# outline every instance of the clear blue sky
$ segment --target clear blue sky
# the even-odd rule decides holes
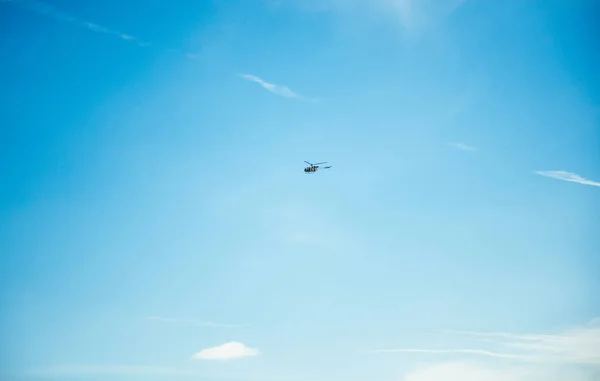
[[[13,381],[58,380],[102,380],[437,381],[436,371],[453,380],[493,381],[529,366],[518,361],[527,354],[552,356],[544,342],[529,347],[489,341],[470,342],[446,331],[511,332],[518,341],[533,333],[570,337],[573,326],[597,339],[588,323],[600,315],[600,64],[598,6],[594,1],[493,1],[325,0],[146,1],[130,0],[0,0],[0,337],[0,372]],[[567,361],[559,367],[570,381],[591,380],[600,363],[600,355],[575,339],[569,353],[594,359],[575,366]],[[251,356],[223,361],[191,357],[196,353],[230,342],[239,342]],[[306,176],[303,161],[327,161],[332,168]],[[507,363],[497,354],[510,352],[516,357]],[[549,369],[531,365],[534,377]],[[517,381],[539,380],[519,373]]]

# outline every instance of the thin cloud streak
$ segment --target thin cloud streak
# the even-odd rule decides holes
[[[226,324],[199,320],[189,319],[183,319],[169,318],[154,316],[145,317],[146,320],[149,320],[161,322],[177,324],[203,327],[226,328],[240,328],[247,327],[246,325]]]
[[[509,348],[513,348],[532,353],[551,361],[567,362],[571,363],[600,365],[600,321],[596,320],[585,326],[572,329],[559,334],[549,335],[527,334],[491,333],[465,332],[456,331],[457,334],[494,342],[499,345]],[[495,341],[490,339],[495,337]]]
[[[471,146],[461,142],[452,142],[447,144],[450,146],[461,150],[473,152],[478,150],[477,147]]]
[[[268,91],[281,97],[302,100],[310,102],[317,102],[317,99],[310,99],[303,96],[293,91],[289,88],[287,86],[274,84],[266,81],[259,77],[251,74],[247,74],[241,73],[239,76],[244,79],[258,84],[262,87]]]
[[[413,353],[436,354],[464,354],[485,356],[498,358],[502,358],[522,360],[527,360],[534,361],[538,359],[534,357],[515,355],[517,354],[499,353],[490,351],[475,349],[448,349],[444,350],[428,349],[381,349],[377,350],[373,350],[372,352],[377,353]]]
[[[35,0],[14,0],[9,2],[5,1],[2,2],[9,4],[13,4],[27,10],[46,16],[50,17],[58,21],[82,27],[94,32],[117,36],[123,40],[136,43],[139,46],[147,46],[151,43],[141,41],[135,37],[125,33],[109,28],[87,21],[75,17],[61,11],[51,5]]]
[[[0,3],[7,4],[13,4],[23,9],[42,15],[49,17],[57,21],[87,29],[92,32],[116,36],[125,41],[134,43],[140,47],[145,47],[153,45],[149,42],[143,41],[129,34],[78,18],[64,12],[49,4],[36,0],[0,0]],[[268,82],[254,75],[248,74],[238,74],[243,78],[247,80],[258,84],[272,93],[285,98],[295,99],[318,104],[318,100],[305,97],[293,91],[289,87]],[[199,58],[199,53],[181,52],[175,49],[166,49],[169,51],[179,53],[189,59],[194,60]]]
[[[573,182],[585,185],[600,187],[600,182],[594,181],[584,178],[577,174],[565,171],[560,170],[558,171],[535,171],[535,173],[542,176],[564,181]]]
[[[560,336],[554,335],[532,334],[519,334],[503,332],[477,332],[473,331],[453,330],[442,330],[440,333],[475,337],[480,339],[485,338],[521,339],[519,340],[540,340],[559,337]]]
[[[556,334],[549,335],[537,334],[519,334],[499,332],[490,333],[465,331],[441,331],[447,334],[466,337],[493,344],[503,350],[500,351],[492,351],[480,349],[393,349],[372,351],[383,353],[387,352],[437,354],[465,354],[543,363],[566,364],[583,364],[600,367],[600,320],[594,320],[587,325],[575,328]]]

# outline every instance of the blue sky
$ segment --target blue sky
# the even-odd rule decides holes
[[[0,117],[0,199],[1,373],[12,380],[128,380],[395,381],[593,381],[600,373],[600,234],[600,53],[595,47],[600,31],[593,21],[599,7],[592,1],[324,0],[150,1],[61,1],[1,0],[0,5]],[[333,168],[310,175],[303,174],[304,161],[327,161]]]

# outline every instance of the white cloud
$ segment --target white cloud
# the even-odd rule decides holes
[[[134,42],[141,46],[148,46],[149,42],[143,42],[132,36],[113,29],[108,28],[94,23],[79,19],[59,10],[53,6],[37,0],[14,0],[8,3],[17,5],[24,9],[43,15],[50,17],[58,21],[63,22],[85,28],[91,31],[105,34],[114,35],[124,40]]]
[[[191,319],[184,319],[170,318],[155,316],[149,316],[144,319],[161,322],[177,324],[188,325],[203,327],[226,328],[236,328],[247,327],[244,325],[228,324],[206,321]]]
[[[208,360],[228,360],[256,356],[260,355],[260,351],[254,348],[250,348],[239,342],[229,342],[219,346],[203,349],[192,356],[193,359]]]
[[[238,74],[243,78],[247,80],[258,84],[267,90],[274,94],[287,98],[292,98],[312,102],[316,102],[316,100],[306,98],[299,94],[293,91],[289,88],[287,86],[270,83],[254,75],[250,74]]]
[[[581,184],[595,186],[600,187],[600,182],[590,180],[584,178],[577,174],[569,172],[564,171],[535,171],[536,174],[547,177],[565,181],[578,183]]]
[[[472,151],[477,151],[477,147],[471,146],[461,142],[450,142],[452,143],[447,143],[451,146],[458,149],[468,151],[474,152]]]

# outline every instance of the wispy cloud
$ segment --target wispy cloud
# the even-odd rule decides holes
[[[373,350],[372,353],[412,353],[435,354],[461,354],[483,356],[501,358],[533,361],[537,359],[536,357],[531,357],[507,353],[501,353],[477,349],[445,349],[381,349],[377,350]]]
[[[503,349],[502,351],[491,351],[480,349],[400,349],[376,350],[374,352],[422,353],[427,354],[464,354],[531,361],[563,363],[590,364],[600,366],[600,320],[596,319],[587,325],[571,329],[561,333],[549,335],[533,334],[489,333],[462,331],[444,331],[448,334],[485,341]]]
[[[478,150],[477,147],[471,146],[461,142],[449,142],[448,145],[457,149],[473,152]]]
[[[455,331],[456,334],[470,337],[481,340],[490,341],[502,346],[533,354],[545,360],[555,362],[567,362],[583,364],[594,364],[600,366],[600,320],[596,319],[585,326],[573,328],[562,333],[551,335],[529,334],[491,333],[486,333],[463,331]]]
[[[449,355],[455,357],[456,361],[425,363],[407,373],[401,380],[406,381],[433,381],[442,379],[446,381],[562,381],[596,381],[600,375],[600,320],[596,319],[588,324],[553,334],[525,334],[496,332],[442,331],[447,342],[450,338],[472,340],[491,347],[495,350],[481,349],[474,345],[475,349],[407,349],[385,350],[380,352],[419,353],[437,358],[437,355]],[[469,356],[481,357],[482,361],[468,361]]]
[[[270,92],[279,96],[286,98],[291,98],[305,101],[314,102],[318,100],[314,99],[307,98],[295,92],[286,86],[282,85],[278,85],[273,83],[268,82],[257,76],[250,74],[245,74],[243,73],[238,75],[247,80],[258,84],[265,89]]]
[[[117,36],[123,40],[135,43],[140,46],[148,46],[150,43],[142,41],[135,37],[117,30],[113,29],[75,17],[64,12],[49,4],[35,0],[14,0],[10,1],[2,1],[5,3],[12,4],[33,12],[50,17],[58,21],[70,24],[84,28],[94,32]]]
[[[577,174],[560,170],[558,171],[535,171],[536,174],[547,177],[564,181],[573,182],[581,184],[600,187],[600,182],[594,181],[584,178]]]
[[[239,342],[230,342],[217,346],[203,349],[192,356],[192,359],[207,360],[226,360],[237,359],[247,357],[251,357],[260,355],[260,351],[255,348],[250,348]]]
[[[148,320],[160,322],[177,324],[203,327],[226,328],[238,328],[247,327],[246,325],[218,323],[193,319],[183,319],[171,318],[155,316],[149,316],[144,319]]]

